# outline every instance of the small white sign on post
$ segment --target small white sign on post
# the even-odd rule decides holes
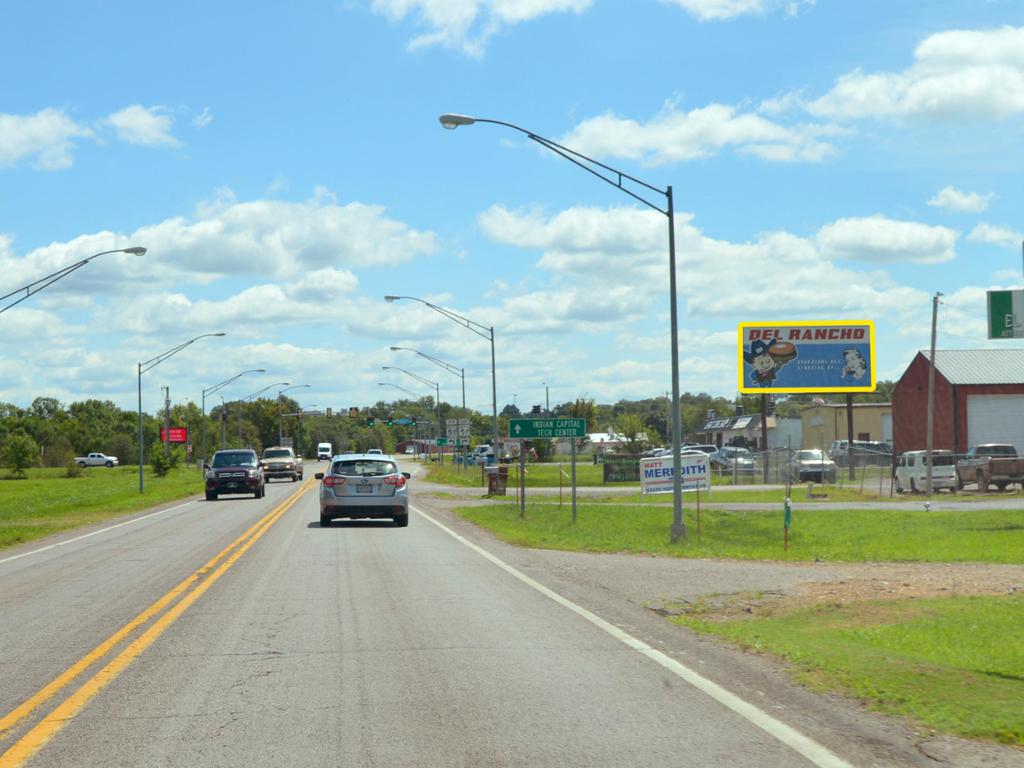
[[[645,458],[640,460],[641,491],[643,495],[673,492],[673,456]],[[710,469],[707,455],[681,455],[681,472],[682,490],[686,492],[710,490]]]

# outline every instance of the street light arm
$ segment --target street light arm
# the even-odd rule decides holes
[[[286,386],[290,385],[290,382],[277,382],[266,386],[263,388],[241,399],[239,402],[245,402],[254,399],[266,391],[274,387],[281,386]]]
[[[222,337],[226,335],[223,331],[217,333],[203,334],[179,345],[149,360],[139,364],[139,375],[148,371],[200,339],[208,337]]]
[[[396,296],[390,295],[385,297],[386,301],[391,302],[398,300],[405,299],[417,301],[427,306],[472,331],[485,339],[492,340],[493,336],[493,329],[466,318],[456,313],[417,297],[407,296]]]
[[[101,252],[64,267],[59,270],[0,297],[0,301],[6,300],[24,291],[25,295],[5,306],[0,309],[0,314],[20,303],[41,290],[84,266],[97,257],[111,253],[129,253],[142,256],[147,250],[141,247],[134,247],[125,249],[115,249]]]
[[[202,390],[204,396],[213,393],[244,375],[257,372],[261,373],[265,373],[267,369],[252,369],[236,374],[236,375],[209,388]]]
[[[468,125],[478,122],[504,126],[517,131],[607,183],[617,188],[647,206],[667,216],[669,210],[653,203],[626,187],[623,180],[627,180],[668,198],[668,191],[652,185],[644,181],[537,134],[512,123],[498,120],[482,118],[471,118],[459,115],[447,114],[441,116],[440,121],[444,127],[453,129],[461,125]]]
[[[404,392],[413,397],[418,398],[422,396],[410,390],[399,385],[395,384],[391,382],[378,382],[378,386],[390,386],[398,389]]]
[[[452,374],[462,376],[464,375],[463,370],[430,355],[411,348],[399,347],[391,347],[391,351],[411,351],[422,357],[423,357],[440,366]]]
[[[391,366],[382,366],[382,369],[387,370],[397,370],[406,374],[407,375],[416,379],[422,383],[431,387],[437,387],[440,385],[436,382],[434,382],[402,368]]]

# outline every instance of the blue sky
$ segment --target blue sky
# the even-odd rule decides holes
[[[200,340],[143,377],[145,410],[155,411],[163,384],[179,402],[244,369],[265,368],[223,392],[238,398],[279,380],[310,387],[293,393],[303,403],[340,408],[402,396],[381,381],[429,394],[415,379],[380,367],[399,366],[441,384],[441,399],[458,403],[458,378],[395,346],[412,347],[466,369],[467,405],[490,411],[490,351],[487,342],[416,302],[384,303],[385,293],[418,296],[496,329],[499,406],[543,403],[545,382],[553,404],[584,396],[607,402],[664,395],[670,388],[667,220],[509,129],[481,124],[443,131],[437,116],[457,112],[515,123],[676,194],[682,391],[736,394],[736,325],[754,320],[869,319],[877,324],[878,378],[897,378],[916,350],[928,345],[931,296],[940,290],[939,348],[1021,345],[985,339],[985,290],[1021,287],[1024,193],[1024,34],[1018,0],[888,2],[823,0],[312,0],[300,3],[214,3],[44,2],[5,5],[0,12],[0,294],[102,250],[140,245],[146,256],[106,255],[1,315],[0,400],[24,406],[42,394],[68,402],[97,396],[134,408],[137,364],[202,333],[226,332],[226,337]]]

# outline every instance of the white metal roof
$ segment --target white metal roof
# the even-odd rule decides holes
[[[935,359],[935,368],[953,385],[1024,384],[1024,348],[1007,348],[1001,349],[948,350],[936,350]],[[929,359],[929,350],[921,350],[925,359]]]

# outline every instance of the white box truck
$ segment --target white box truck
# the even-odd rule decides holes
[[[317,448],[317,461],[326,460],[330,460],[333,454],[332,445],[330,442],[319,442]]]

